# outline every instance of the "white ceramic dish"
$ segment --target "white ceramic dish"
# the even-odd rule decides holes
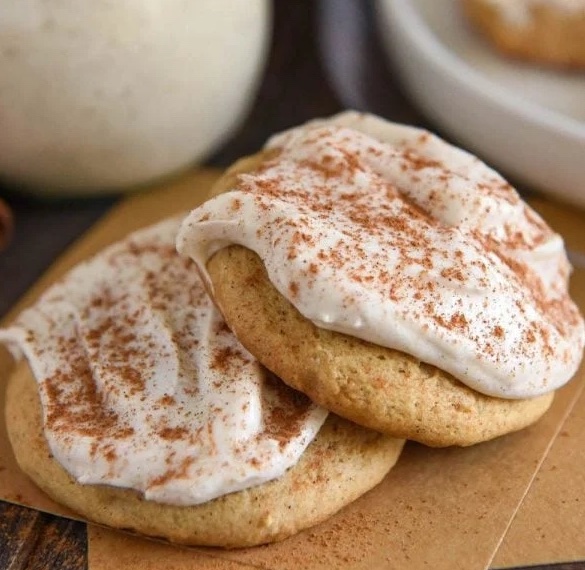
[[[559,72],[525,65],[501,57],[469,29],[460,12],[457,0],[378,0],[378,18],[381,32],[388,54],[394,60],[408,90],[415,101],[428,116],[479,156],[506,174],[549,194],[585,207],[585,74]]]

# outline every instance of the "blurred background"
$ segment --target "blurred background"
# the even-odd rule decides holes
[[[538,182],[548,173],[560,180],[555,172],[568,153],[547,153],[544,162],[527,142],[539,139],[531,128],[550,129],[549,146],[560,149],[562,141],[554,142],[557,131],[580,142],[569,142],[571,165],[585,165],[585,81],[582,73],[554,75],[554,96],[570,107],[571,122],[547,112],[535,119],[529,112],[534,101],[513,100],[496,83],[515,81],[514,94],[535,93],[539,98],[552,73],[499,61],[462,23],[456,0],[296,0],[292,2],[204,0],[195,3],[184,0],[106,2],[107,11],[65,10],[63,6],[48,17],[46,0],[8,1],[0,10],[0,302],[2,316],[61,252],[129,191],[148,191],[149,185],[198,165],[223,168],[241,156],[257,151],[271,134],[317,117],[330,115],[348,107],[377,114],[390,120],[424,126],[496,163],[500,152],[504,170],[524,193],[547,186]],[[509,148],[515,149],[517,162],[540,162],[542,169],[534,184],[506,167]],[[119,137],[134,154],[87,150],[87,141]],[[493,87],[472,71],[476,68],[498,76]],[[411,51],[405,28],[419,33]],[[416,6],[419,13],[398,12],[396,7]],[[516,118],[525,121],[516,128],[504,130]],[[473,145],[474,141],[485,142],[485,155]],[[108,30],[109,38],[94,33],[96,28]],[[114,110],[99,102],[118,101]],[[152,69],[158,70],[158,81],[149,74]]]
[[[322,6],[311,0],[301,0],[293,2],[268,2],[269,20],[263,24],[257,22],[257,35],[265,34],[266,45],[264,55],[258,54],[258,77],[241,116],[232,119],[236,124],[228,139],[201,156],[199,162],[206,166],[225,167],[240,156],[256,151],[272,133],[317,116],[330,114],[342,109],[343,104],[333,90],[325,73],[318,39]],[[4,314],[8,309],[41,274],[58,254],[124,195],[124,189],[74,193],[75,188],[68,191],[73,196],[62,196],[60,192],[44,193],[41,181],[32,189],[22,187],[19,180],[7,180],[4,172],[0,172],[0,216],[2,248],[0,255],[0,315]],[[0,123],[0,134],[5,146],[11,145],[16,134]],[[0,107],[7,113],[8,97],[0,97]],[[37,86],[25,85],[36,92],[37,99],[43,97]],[[28,127],[22,137],[32,136]],[[182,71],[197,74],[197,69]],[[237,86],[229,85],[230,90],[238,90]],[[221,107],[217,113],[222,114],[225,110]],[[221,22],[215,22],[215,26],[222,26]],[[147,185],[140,191],[149,189]]]

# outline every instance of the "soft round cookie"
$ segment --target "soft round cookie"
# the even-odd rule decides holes
[[[210,200],[193,210],[183,221],[175,243],[180,254],[194,261],[226,322],[250,353],[286,383],[308,395],[314,402],[361,425],[433,446],[472,445],[531,425],[550,407],[555,390],[570,380],[579,365],[585,340],[585,323],[568,291],[569,263],[561,240],[501,176],[472,155],[421,129],[390,123],[371,115],[347,112],[328,119],[316,120],[272,137],[262,153],[237,162],[218,183]]]
[[[319,328],[303,316],[272,285],[258,256],[246,248],[232,246],[221,250],[212,257],[207,266],[213,285],[215,299],[227,322],[242,344],[266,366],[291,386],[309,396],[314,402],[356,423],[397,437],[415,440],[430,446],[467,446],[524,428],[538,420],[552,404],[554,394],[547,394],[533,399],[513,400],[490,397],[473,390],[438,368],[418,361],[405,353],[375,345],[347,335]]]
[[[251,353],[289,385],[306,394],[315,402],[334,412],[359,424],[397,437],[415,440],[430,446],[468,446],[519,430],[537,421],[550,407],[555,394],[548,394],[535,399],[513,400],[490,397],[473,390],[438,368],[420,362],[405,353],[382,347],[339,333],[321,329],[305,318],[272,285],[258,256],[244,247],[232,246],[216,253],[207,266],[213,285],[213,295],[231,329]],[[218,181],[211,192],[217,195],[234,187],[240,174],[255,170],[274,155],[270,150],[238,160]]]
[[[296,465],[290,469],[279,479],[241,491],[235,492],[196,506],[173,506],[145,500],[135,491],[100,485],[83,485],[75,482],[52,456],[43,433],[42,414],[36,383],[27,365],[20,364],[8,383],[6,399],[6,418],[8,433],[18,463],[23,471],[52,498],[92,521],[127,531],[186,545],[202,545],[232,548],[250,546],[280,540],[326,519],[379,483],[397,461],[404,442],[361,427],[331,415]]]
[[[474,26],[498,49],[504,54],[533,62],[563,67],[571,67],[580,68],[585,67],[585,3],[556,1],[543,0],[462,0],[465,13]]]

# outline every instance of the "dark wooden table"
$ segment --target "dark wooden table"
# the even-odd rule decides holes
[[[263,82],[247,121],[233,139],[208,161],[208,165],[225,166],[238,157],[256,151],[270,134],[318,116],[326,116],[348,107],[374,112],[394,120],[436,128],[425,120],[408,101],[391,71],[376,38],[372,6],[361,0],[296,0],[296,2],[275,2],[273,43]],[[47,202],[24,197],[0,185],[0,195],[14,211],[15,229],[11,244],[0,256],[0,316],[4,314],[71,242],[105,213],[120,197],[111,197],[78,201],[64,200]],[[79,570],[87,568],[86,527],[82,524],[6,503],[0,502],[0,570],[43,569]],[[566,570],[585,569],[585,562],[542,567]]]

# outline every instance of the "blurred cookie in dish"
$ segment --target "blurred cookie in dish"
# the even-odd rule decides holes
[[[464,10],[472,24],[500,51],[511,56],[538,63],[571,68],[585,68],[585,0],[461,0]]]
[[[75,269],[46,292],[35,305],[23,312],[11,327],[0,331],[0,339],[22,360],[9,383],[6,404],[7,428],[17,461],[25,473],[49,495],[90,520],[106,525],[183,544],[240,547],[278,540],[320,522],[377,484],[386,475],[399,456],[404,442],[372,431],[332,415],[271,375],[237,341],[206,294],[194,264],[178,255],[173,244],[180,221],[172,219],[134,234]]]
[[[567,291],[570,268],[561,240],[501,176],[473,156],[420,129],[393,124],[373,116],[348,112],[326,120],[312,122],[271,138],[264,151],[233,166],[216,189],[216,196],[196,209],[184,220],[176,242],[180,252],[196,261],[210,291],[232,330],[247,349],[286,383],[308,395],[315,402],[341,416],[381,432],[435,446],[472,445],[534,424],[550,406],[554,391],[570,379],[580,363],[585,337],[583,320]]]

